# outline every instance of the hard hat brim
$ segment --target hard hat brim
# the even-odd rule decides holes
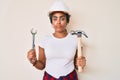
[[[70,15],[68,12],[62,11],[51,11],[47,14],[49,15],[55,13],[62,13]]]

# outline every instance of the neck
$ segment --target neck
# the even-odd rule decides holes
[[[59,32],[57,32],[53,33],[54,36],[58,38],[62,38],[66,37],[68,33],[66,29],[65,31]]]

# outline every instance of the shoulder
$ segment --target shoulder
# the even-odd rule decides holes
[[[48,42],[49,40],[50,42],[51,36],[52,35],[46,35],[42,37],[38,40],[37,44],[39,44],[37,45],[43,48],[45,48],[45,46]]]
[[[52,38],[51,34],[47,35],[46,35],[41,38],[41,41],[46,41],[52,39]]]

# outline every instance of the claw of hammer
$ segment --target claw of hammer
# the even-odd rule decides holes
[[[72,35],[76,34],[78,37],[82,37],[82,33],[87,39],[88,37],[84,31],[79,30],[73,31],[72,29],[71,33]]]

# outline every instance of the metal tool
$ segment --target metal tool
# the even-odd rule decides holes
[[[73,35],[77,35],[78,39],[78,47],[77,56],[79,59],[82,55],[83,57],[82,49],[81,51],[82,45],[81,47],[82,43],[82,39],[81,38],[83,34],[87,39],[89,37],[84,33],[86,32],[78,30],[76,31],[71,31],[72,36]],[[78,72],[82,72],[82,67],[80,66],[78,66]]]
[[[35,43],[34,45],[35,39],[35,35],[37,34],[37,30],[36,30],[32,28],[31,30],[32,38],[32,49],[34,49]]]
[[[76,34],[78,37],[82,37],[82,33],[87,39],[88,37],[84,31],[79,30],[73,31],[72,29],[71,34],[74,35]]]

